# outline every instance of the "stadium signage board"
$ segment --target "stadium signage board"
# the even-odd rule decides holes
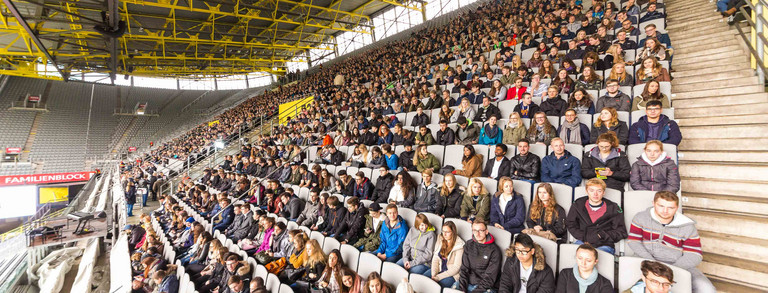
[[[22,152],[22,148],[20,147],[7,147],[5,151],[6,154],[20,154]]]
[[[70,172],[66,173],[35,174],[29,175],[22,175],[0,176],[0,186],[22,185],[27,184],[40,184],[53,183],[70,182],[87,181],[93,176],[95,172]]]
[[[135,152],[137,149],[137,147],[129,147],[128,150],[130,152]]]
[[[28,98],[28,102],[36,103],[40,101],[41,100],[40,96],[34,95],[29,95]]]

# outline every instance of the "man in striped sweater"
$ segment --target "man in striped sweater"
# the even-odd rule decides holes
[[[674,193],[666,191],[659,191],[654,197],[653,207],[634,216],[631,225],[627,242],[636,255],[643,258],[659,261],[685,269],[691,272],[693,293],[716,292],[714,287],[704,274],[695,267],[703,260],[700,240],[694,221],[682,214],[678,214],[679,202],[678,196]]]

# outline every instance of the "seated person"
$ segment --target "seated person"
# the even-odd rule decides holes
[[[369,205],[368,210],[369,214],[365,216],[365,225],[363,228],[363,232],[356,242],[352,244],[355,247],[364,252],[369,252],[378,249],[380,242],[379,236],[384,223],[387,217],[382,213],[380,204],[374,202]]]
[[[452,174],[463,176],[468,178],[482,176],[482,164],[483,156],[477,153],[472,145],[465,145],[464,147],[462,161],[462,168],[453,171]]]
[[[664,143],[679,145],[682,139],[682,135],[677,123],[662,113],[662,103],[659,101],[649,101],[646,105],[645,111],[646,115],[641,117],[638,121],[633,124],[629,131],[629,144],[644,143],[653,140],[658,140]]]
[[[433,171],[429,170],[421,171],[422,181],[416,188],[416,190],[412,209],[420,213],[434,213],[437,205],[437,199],[439,191],[436,184],[432,180]]]
[[[419,132],[416,134],[415,139],[415,144],[420,145],[430,145],[435,144],[435,140],[430,131],[425,125],[421,125],[423,126],[419,126]]]
[[[478,108],[477,112],[472,120],[475,121],[484,122],[488,121],[491,117],[495,117],[499,120],[501,116],[500,109],[495,105],[491,104],[491,98],[486,96],[483,100],[482,104]]]
[[[230,226],[234,219],[234,211],[233,207],[229,198],[224,198],[218,201],[220,206],[221,206],[221,210],[218,215],[213,220],[214,230],[218,230],[224,232],[226,228]],[[212,215],[215,216],[215,214]]]
[[[355,175],[355,182],[356,180],[354,195],[352,195],[356,197],[363,200],[371,200],[374,191],[374,187],[369,178],[365,177],[365,173],[359,170]]]
[[[481,129],[478,141],[479,144],[484,145],[494,145],[502,142],[503,132],[497,124],[497,116],[490,116],[487,122]]]
[[[408,225],[402,217],[398,215],[398,207],[394,204],[389,204],[386,209],[386,219],[379,235],[380,241],[381,242],[377,250],[373,251],[374,254],[383,261],[396,262],[402,258],[403,250],[402,246],[408,232]]]
[[[494,157],[488,159],[486,166],[482,173],[482,176],[498,180],[499,179],[504,176],[508,176],[510,172],[511,162],[506,156],[508,148],[506,144],[500,143],[495,146],[494,151]]]
[[[513,157],[510,161],[510,171],[509,175],[512,179],[519,180],[524,180],[532,182],[538,182],[540,174],[541,160],[538,155],[529,152],[530,146],[529,140],[523,138],[517,144],[518,154]]]
[[[529,141],[534,143],[547,145],[551,143],[552,139],[557,137],[556,127],[552,126],[547,118],[547,114],[543,112],[536,113],[532,122],[527,132],[527,137]]]
[[[421,275],[431,271],[430,267],[436,238],[435,229],[424,214],[417,214],[413,227],[411,227],[403,243],[403,258],[396,263],[410,272]]]
[[[459,117],[457,121],[458,127],[456,134],[456,144],[460,144],[464,145],[471,144],[476,144],[478,140],[479,136],[480,128],[477,123],[474,123],[470,120],[463,117]]]
[[[669,191],[675,193],[680,190],[680,176],[677,164],[663,151],[663,144],[657,140],[653,140],[646,143],[644,152],[632,166],[630,174],[630,185],[633,190],[642,190]]]
[[[451,123],[458,123],[461,117],[465,118],[466,120],[470,120],[474,118],[476,114],[474,108],[471,107],[469,99],[461,99],[458,108],[454,110],[454,112],[450,119]]]
[[[555,281],[553,270],[546,262],[545,255],[543,249],[533,241],[531,237],[525,234],[520,234],[515,236],[509,247],[506,251],[507,260],[502,271],[504,272],[501,277],[499,293],[505,293],[522,292],[521,287],[525,285],[524,292],[555,292]]]
[[[391,204],[395,204],[402,207],[411,208],[415,201],[416,192],[417,184],[410,174],[407,172],[401,172],[396,175],[396,179],[393,183],[393,185],[390,191],[389,196],[387,201]]]
[[[338,197],[334,196],[330,196],[327,200],[328,212],[324,218],[326,225],[322,232],[324,236],[328,236],[335,237],[334,231],[335,233],[340,225],[341,226],[346,215],[347,210],[344,208],[343,203],[341,203]]]
[[[458,281],[465,242],[458,236],[455,224],[451,221],[444,221],[441,233],[437,238],[431,261],[431,270],[423,274],[430,277],[444,288],[450,288]]]
[[[502,259],[502,255],[498,246],[494,243],[495,239],[488,231],[487,227],[484,221],[476,221],[472,225],[473,238],[465,243],[462,259],[458,289],[463,292],[495,292],[498,287]]]
[[[505,230],[514,235],[521,232],[525,227],[525,217],[526,209],[524,200],[522,195],[514,191],[512,179],[508,177],[502,177],[498,182],[498,193],[491,198],[490,211],[490,224],[497,228]]]
[[[624,293],[641,292],[667,293],[671,292],[671,288],[674,283],[674,274],[672,269],[662,263],[648,260],[641,261],[641,268],[642,278],[629,289],[624,291]],[[702,291],[694,291],[698,293]]]
[[[547,90],[547,95],[545,100],[541,103],[540,107],[540,111],[544,112],[546,115],[553,116],[563,116],[568,107],[568,103],[560,97],[560,88],[556,85],[551,85]]]
[[[521,118],[533,118],[533,114],[540,112],[539,106],[532,101],[532,97],[531,93],[525,93],[522,97],[520,103],[516,105],[513,111],[518,114]]]
[[[432,154],[428,152],[428,149],[426,145],[420,145],[417,150],[417,152],[413,158],[413,164],[420,173],[426,170],[430,170],[435,172],[440,170],[440,163],[438,159]]]
[[[489,221],[490,205],[491,200],[488,192],[482,183],[478,178],[470,178],[469,182],[461,203],[460,217],[471,223],[478,221],[485,222]]]
[[[443,183],[439,191],[439,195],[437,199],[437,205],[435,211],[436,214],[444,218],[459,218],[461,210],[461,203],[463,199],[463,195],[465,191],[463,187],[458,184],[454,175],[450,173],[444,175],[443,179]]]
[[[455,143],[455,134],[454,130],[446,125],[448,124],[447,120],[441,120],[439,124],[441,129],[437,131],[435,139],[435,143],[439,145],[447,146]]]
[[[603,293],[610,292],[614,292],[614,287],[608,279],[598,273],[597,265],[598,261],[598,252],[591,244],[581,244],[576,251],[575,257],[577,266],[570,268],[562,268],[558,276],[556,288],[554,292],[598,292]],[[614,261],[612,259],[603,261]]]
[[[615,79],[608,79],[606,82],[606,92],[604,96],[599,97],[596,103],[596,109],[602,109],[608,107],[621,111],[630,112],[632,105],[632,98],[627,95],[619,90],[619,81]]]
[[[553,241],[566,242],[567,230],[565,223],[566,213],[563,207],[557,203],[554,191],[552,187],[549,183],[540,183],[536,189],[534,194],[534,198],[530,205],[529,213],[526,218],[526,223],[529,228],[523,230],[522,233],[539,236]]]
[[[591,130],[590,137],[590,143],[597,144],[597,139],[600,135],[610,131],[616,134],[620,144],[626,145],[628,140],[628,130],[627,123],[618,119],[618,112],[613,108],[607,107],[601,109],[599,117],[596,120]]]
[[[662,105],[662,108],[670,108],[671,104],[669,98],[665,94],[661,93],[660,87],[660,83],[657,81],[650,81],[645,84],[643,91],[640,95],[636,96],[633,100],[632,107],[632,111],[645,110],[648,102],[656,100],[660,101]]]
[[[343,244],[356,243],[359,238],[363,236],[366,219],[365,217],[368,216],[368,209],[362,205],[357,197],[351,197],[346,199],[347,207],[346,206],[347,211],[344,219],[333,234]]]
[[[630,180],[630,166],[626,153],[619,148],[618,140],[613,132],[608,132],[599,136],[597,140],[597,146],[591,150],[587,150],[582,160],[581,173],[583,179],[599,178],[604,180],[608,187],[616,190],[623,191],[625,184]]]
[[[280,213],[279,212],[280,216],[285,218],[291,221],[297,221],[303,210],[304,210],[305,202],[297,196],[286,192],[285,192],[280,195],[280,198],[283,204],[283,207]]]
[[[574,109],[568,109],[565,114],[565,118],[561,125],[558,128],[557,132],[560,138],[564,140],[565,143],[582,145],[583,146],[589,144],[590,130],[588,126],[580,122],[578,115]]]
[[[678,211],[679,207],[679,199],[676,194],[668,191],[660,191],[655,194],[652,207],[635,215],[631,224],[627,243],[637,257],[658,261],[685,269],[691,273],[693,292],[716,292],[715,288],[705,275],[695,267],[703,260],[701,242],[694,221]]]
[[[581,164],[578,159],[570,154],[565,148],[563,140],[557,137],[552,140],[550,147],[553,151],[541,160],[541,182],[559,183],[575,187],[581,184]]]
[[[411,126],[416,127],[430,124],[430,116],[423,112],[424,109],[423,106],[419,106],[418,108],[417,106],[416,114],[412,121]]]
[[[594,178],[587,181],[585,188],[587,192],[587,196],[576,199],[572,205],[567,215],[566,222],[567,229],[576,240],[575,244],[589,243],[593,245],[598,249],[613,254],[615,253],[614,244],[627,237],[627,231],[624,222],[623,214],[618,204],[603,198],[606,187],[605,183],[600,178]]]

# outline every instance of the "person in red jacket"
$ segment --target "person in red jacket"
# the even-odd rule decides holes
[[[523,79],[519,77],[515,78],[514,85],[514,86],[509,88],[506,96],[506,100],[520,100],[525,92],[527,91],[527,87],[522,86],[523,80]]]

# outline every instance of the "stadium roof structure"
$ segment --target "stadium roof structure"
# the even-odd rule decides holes
[[[282,75],[286,72],[287,62],[307,62],[310,49],[328,50],[328,54],[334,54],[336,34],[347,31],[372,34],[373,26],[370,16],[392,5],[423,11],[424,2],[419,0],[270,0],[2,0],[0,6],[0,74],[62,80],[68,80],[72,74],[96,72],[109,74],[112,80],[123,74],[158,77],[219,77],[260,72]]]

